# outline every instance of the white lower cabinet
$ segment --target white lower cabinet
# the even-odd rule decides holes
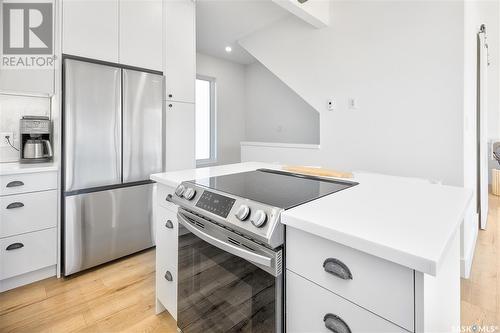
[[[57,223],[57,190],[46,191],[6,196],[0,198],[0,238],[2,238],[24,233],[50,228],[56,227]]]
[[[16,174],[5,174],[0,176],[0,292],[56,275],[58,236],[57,230],[58,208],[57,171],[50,170],[30,173]]]
[[[408,330],[414,330],[414,273],[412,269],[388,261],[320,237],[292,228],[288,226],[286,242],[287,249],[286,258],[286,265],[287,269],[362,307],[387,319]],[[342,273],[347,273],[347,277],[341,277]]]
[[[17,175],[4,175],[0,176],[0,196],[4,196],[23,193],[34,192],[57,189],[57,172],[53,171],[49,172],[30,173]]]
[[[167,209],[174,212],[177,212],[177,205],[167,200],[169,196],[170,197],[174,195],[175,188],[172,188],[164,186],[159,186],[157,192],[157,198],[158,202],[157,203]]]
[[[49,229],[18,235],[0,239],[0,280],[7,279],[19,275],[57,264],[56,263],[57,257],[57,233],[56,228]]]
[[[286,271],[286,297],[287,303],[286,326],[288,332],[322,332],[329,333],[334,332],[343,333],[354,332],[352,333],[368,332],[372,333],[381,332],[407,332],[406,330],[376,315],[321,287],[290,271]]]
[[[156,222],[156,296],[158,300],[172,316],[175,320],[177,317],[177,268],[178,224],[176,215],[176,211],[169,210],[157,204]]]

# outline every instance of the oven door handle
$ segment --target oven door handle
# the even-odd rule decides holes
[[[272,267],[272,258],[257,254],[247,250],[241,248],[219,239],[203,232],[190,224],[182,214],[178,213],[177,215],[179,224],[180,223],[196,236],[210,244],[215,246],[221,249],[234,255],[242,258],[250,262],[268,267]]]

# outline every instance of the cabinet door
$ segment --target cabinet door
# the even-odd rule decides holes
[[[113,62],[117,63],[119,59],[118,55],[119,49],[119,37],[118,33],[119,25],[119,9],[118,0],[95,1],[81,0],[63,0],[63,38],[62,47],[63,53],[72,55]]]
[[[286,272],[286,320],[287,332],[299,333],[312,332],[322,333],[341,332],[354,332],[387,333],[391,332],[408,333],[408,331],[349,301],[288,270]]]
[[[158,299],[175,320],[177,318],[177,296],[178,240],[178,225],[176,213],[159,206],[157,206],[156,225],[156,290]]]
[[[166,102],[166,140],[165,144],[166,150],[166,171],[178,170],[191,168],[195,168],[195,105],[191,103]]]
[[[193,1],[189,0],[164,0],[165,20],[165,63],[164,74],[166,77],[166,91],[165,98],[170,101],[177,101],[194,103],[196,70],[195,19],[195,5]]]
[[[119,53],[120,63],[122,64],[162,71],[162,52],[163,48],[162,41],[162,0],[120,0],[120,34]]]
[[[17,92],[32,93],[41,93],[52,94],[54,91],[54,69],[2,69],[0,72],[0,90]]]

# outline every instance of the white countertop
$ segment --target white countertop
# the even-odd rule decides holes
[[[461,188],[427,183],[419,180],[365,173],[354,173],[354,179],[358,185],[285,211],[281,223],[402,265],[430,275],[436,275],[441,260],[453,236],[457,232],[472,197],[472,191]],[[260,168],[269,168],[280,169],[279,165],[252,162],[157,174],[152,175],[151,179],[168,186],[175,187],[183,181],[254,170]]]
[[[42,172],[57,171],[59,166],[54,162],[44,163],[40,163],[22,164],[18,162],[11,162],[7,163],[0,163],[0,176],[19,174],[33,173]]]
[[[253,162],[247,162],[243,163],[239,163],[193,169],[189,169],[155,174],[151,175],[151,179],[157,182],[174,188],[178,186],[182,181],[206,178],[249,171],[252,171],[261,168],[276,169],[280,169],[281,165],[267,163]]]

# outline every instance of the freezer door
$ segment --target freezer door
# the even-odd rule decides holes
[[[117,184],[121,183],[121,69],[113,67],[66,59],[64,65],[64,134],[63,138],[64,156],[64,191],[71,191],[93,187]]]
[[[163,171],[163,110],[162,106],[163,102],[163,76],[132,70],[123,70],[123,183],[145,180],[148,180],[151,174]]]
[[[152,194],[154,184],[141,185],[65,197],[64,262],[64,274],[68,275],[112,260],[150,247],[154,245],[154,239],[152,219]]]

